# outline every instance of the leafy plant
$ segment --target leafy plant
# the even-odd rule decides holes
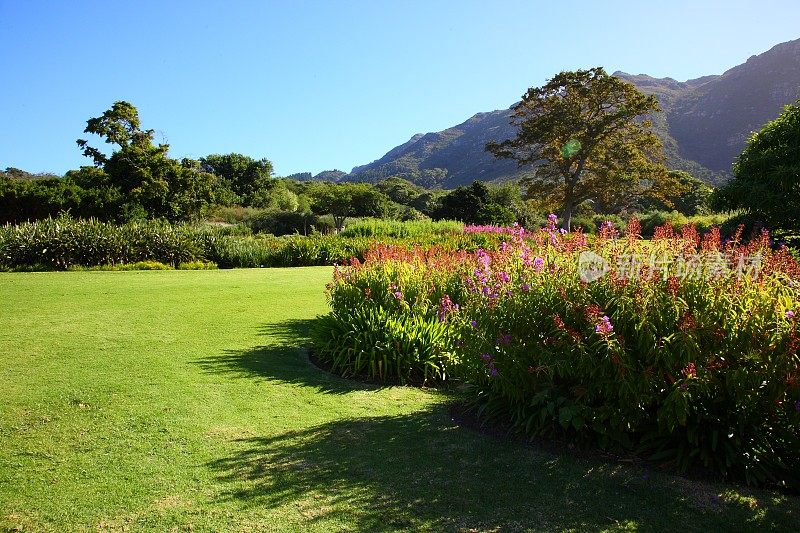
[[[639,221],[631,220],[624,235],[610,223],[603,223],[592,241],[581,233],[562,234],[553,215],[545,228],[529,234],[519,227],[469,233],[505,239],[496,250],[454,251],[441,247],[375,247],[352,265],[336,270],[329,291],[333,316],[322,320],[318,328],[336,332],[316,337],[338,362],[333,369],[351,375],[354,354],[369,353],[368,361],[402,359],[406,355],[370,332],[422,316],[443,326],[453,351],[446,377],[464,380],[474,390],[472,406],[481,417],[500,421],[527,435],[554,435],[615,450],[636,451],[684,470],[698,464],[750,482],[797,486],[800,467],[800,318],[800,267],[785,248],[771,249],[767,233],[745,244],[738,233],[725,242],[715,227],[703,236],[692,225],[676,230],[670,225],[655,228],[653,241],[641,241]],[[581,259],[590,253],[604,263],[599,277],[589,277]]]
[[[330,365],[332,370],[344,376],[362,376],[381,381],[396,381],[402,384],[425,384],[446,380],[452,363],[452,346],[448,328],[436,319],[413,313],[402,314],[392,313],[380,307],[371,306],[348,312],[334,312],[319,319],[312,333],[318,359]]]

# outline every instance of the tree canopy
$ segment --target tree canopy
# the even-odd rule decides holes
[[[216,175],[220,180],[221,187],[229,190],[230,194],[225,203],[234,204],[260,206],[263,201],[262,191],[272,188],[273,165],[267,158],[257,159],[242,154],[231,153],[226,155],[212,154],[200,159],[200,164],[203,171]]]
[[[100,116],[88,120],[84,132],[99,135],[105,143],[115,145],[117,149],[108,157],[102,151],[89,145],[87,140],[81,139],[75,141],[86,156],[92,159],[95,167],[103,169],[101,173],[82,170],[72,176],[87,186],[111,187],[117,190],[122,200],[119,212],[123,218],[164,218],[172,220],[195,218],[203,208],[213,201],[216,177],[202,169],[198,162],[188,159],[180,161],[168,158],[168,144],[153,145],[154,130],[142,130],[137,109],[128,102],[118,101]]]
[[[796,234],[800,229],[800,99],[793,104],[786,106],[780,116],[767,124],[758,132],[751,136],[744,150],[738,157],[733,166],[733,178],[725,185],[715,191],[713,202],[717,208],[732,210],[742,209],[753,218],[757,218],[774,230]]]
[[[462,186],[451,191],[440,198],[440,204],[434,215],[438,219],[459,220],[468,224],[487,224],[510,225],[517,219],[515,213],[505,206],[498,203],[504,200],[513,201],[513,195],[511,189],[494,187],[491,188],[481,181],[474,181],[469,187]]]
[[[602,67],[559,73],[543,86],[529,89],[518,104],[513,107],[512,123],[520,128],[516,138],[487,144],[486,148],[497,157],[514,159],[520,165],[536,164],[532,174],[523,179],[529,197],[557,201],[563,208],[562,221],[568,230],[576,206],[584,201],[600,199],[621,188],[639,188],[643,182],[651,185],[667,179],[662,146],[656,135],[651,130],[651,122],[641,118],[660,110],[656,97],[643,94],[633,85],[606,73]]]
[[[333,216],[337,232],[341,231],[346,217],[366,216],[381,217],[385,215],[390,201],[387,196],[370,184],[360,183],[348,183],[336,184],[325,182],[320,182],[309,187],[306,192],[312,198],[312,210],[317,214],[327,214]]]

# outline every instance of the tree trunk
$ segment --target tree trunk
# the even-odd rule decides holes
[[[341,232],[346,217],[342,216],[333,215],[334,220],[335,228],[337,234]]]
[[[571,231],[571,219],[573,212],[574,208],[572,198],[566,200],[564,206],[562,214],[562,228],[569,232]]]

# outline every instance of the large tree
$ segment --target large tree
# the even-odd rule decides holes
[[[349,183],[335,184],[327,182],[321,182],[310,185],[306,192],[312,198],[312,209],[314,213],[321,215],[332,215],[337,232],[341,231],[346,217],[381,217],[386,214],[390,201],[388,197],[372,185],[364,183]]]
[[[264,158],[258,160],[242,154],[231,153],[222,155],[218,154],[209,155],[200,159],[203,170],[217,176],[221,181],[223,186],[230,190],[229,203],[238,203],[242,205],[253,205],[261,208],[262,198],[274,184],[272,177],[273,171],[273,165],[268,159]]]
[[[516,138],[487,144],[487,149],[497,157],[515,159],[519,165],[535,165],[532,173],[522,180],[527,189],[528,197],[559,203],[563,208],[562,221],[566,229],[570,229],[572,215],[577,205],[586,200],[597,200],[608,196],[608,192],[621,188],[639,188],[643,182],[649,186],[667,178],[661,142],[651,130],[651,122],[644,117],[660,110],[656,97],[643,94],[633,85],[606,73],[602,67],[559,73],[543,86],[529,89],[518,104],[513,107],[512,123],[520,128]]]
[[[481,181],[474,181],[469,187],[458,187],[441,197],[439,206],[435,213],[435,218],[439,220],[447,219],[452,220],[459,220],[468,224],[486,224],[509,225],[517,220],[515,213],[497,201],[509,200],[507,191],[501,188],[489,187]]]
[[[800,232],[800,99],[792,105],[788,105],[778,118],[768,123],[757,133],[753,134],[744,150],[733,165],[733,177],[726,185],[715,191],[714,200],[715,207],[732,210],[743,209],[752,218],[757,218],[773,229],[783,232],[795,234]]]
[[[172,220],[193,218],[199,215],[200,211],[213,200],[216,177],[204,171],[196,161],[186,159],[179,161],[168,157],[168,144],[153,144],[154,130],[142,130],[137,109],[129,102],[117,101],[99,117],[89,119],[84,132],[97,135],[116,148],[110,156],[100,150],[89,145],[87,140],[79,139],[77,143],[87,157],[92,158],[95,166],[102,169],[104,173],[82,173],[97,180],[97,187],[114,187],[123,199],[120,209],[122,218],[146,217],[153,218],[166,218]],[[88,180],[82,186],[90,188],[95,184]]]

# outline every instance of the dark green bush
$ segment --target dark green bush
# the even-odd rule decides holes
[[[269,210],[270,211],[264,211],[250,219],[247,223],[254,233],[270,233],[277,236],[297,234],[303,235],[307,235],[315,232],[320,224],[319,217],[311,213],[307,213]]]

